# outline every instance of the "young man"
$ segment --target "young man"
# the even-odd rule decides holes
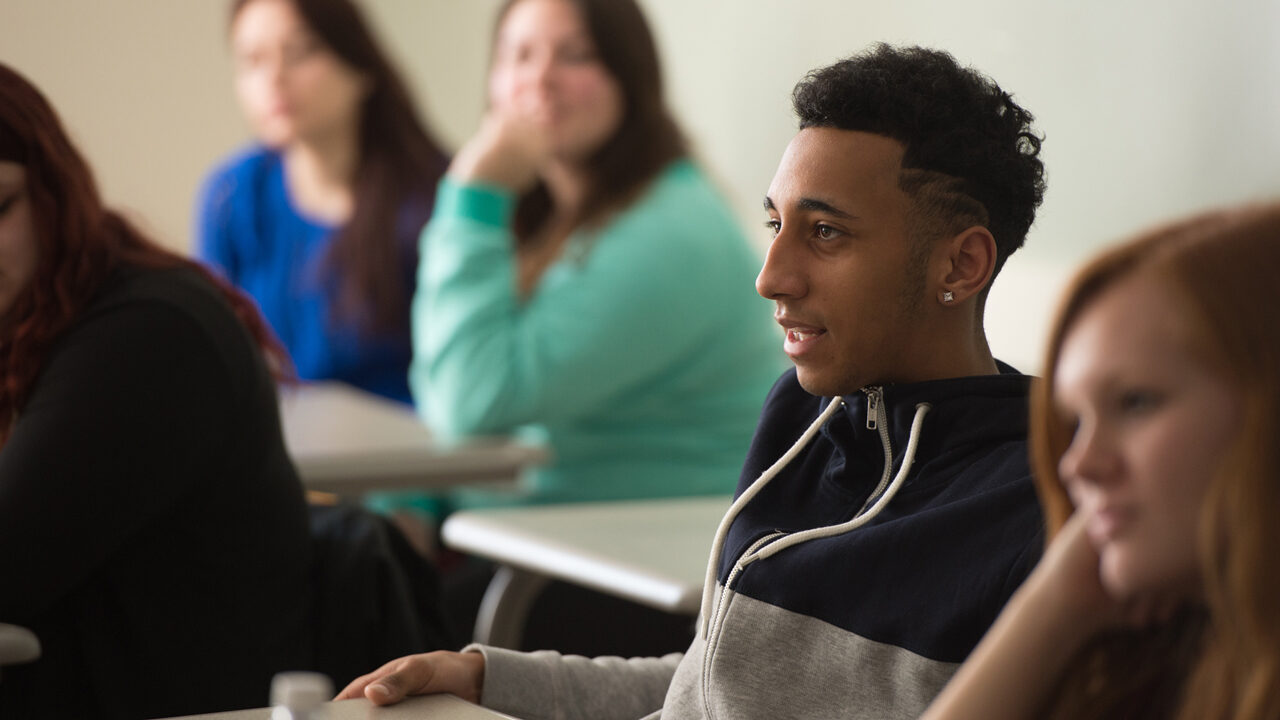
[[[1029,379],[993,359],[983,332],[983,306],[991,279],[1023,240],[1045,190],[1038,138],[1029,130],[1032,118],[986,77],[958,66],[945,52],[883,46],[810,74],[793,93],[801,129],[788,147],[764,203],[775,235],[756,285],[759,293],[775,301],[786,351],[796,365],[771,391],[745,465],[738,497],[717,534],[699,632],[686,654],[661,658],[591,659],[480,648],[405,658],[353,683],[342,695],[389,703],[409,693],[450,691],[524,718],[640,718],[917,717],[973,647],[1038,557],[1040,518],[1026,463],[1026,404]]]

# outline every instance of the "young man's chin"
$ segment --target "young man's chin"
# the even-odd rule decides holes
[[[851,390],[844,390],[841,383],[832,378],[818,369],[797,364],[797,379],[802,388],[811,395],[822,397],[832,397],[852,392]]]

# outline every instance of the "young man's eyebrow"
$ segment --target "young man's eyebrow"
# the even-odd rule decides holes
[[[839,209],[827,202],[812,198],[802,198],[798,203],[798,208],[802,210],[807,210],[823,212],[844,219],[853,220],[857,220],[857,217],[849,213]],[[776,211],[776,206],[770,197],[765,196],[763,200],[763,206],[766,211]]]
[[[839,209],[827,202],[813,198],[803,198],[798,202],[798,207],[803,210],[817,211],[829,214],[843,219],[852,220],[858,219],[849,213]]]

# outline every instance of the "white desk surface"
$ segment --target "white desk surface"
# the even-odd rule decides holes
[[[669,612],[696,614],[699,610],[705,571],[715,530],[732,500],[729,496],[687,498],[462,511],[450,515],[441,529],[446,545],[520,569],[568,581]]]
[[[479,438],[456,444],[439,444],[410,408],[340,383],[326,382],[280,388],[281,415],[286,444],[305,486],[309,489],[346,494],[377,490],[442,487],[486,481],[514,481],[523,467],[548,461],[547,449],[515,442],[507,438]]]
[[[486,720],[503,719],[512,720],[510,716],[471,704],[451,695],[414,696],[394,705],[378,707],[364,698],[331,702],[325,705],[325,720]],[[188,716],[183,716],[182,720],[271,720],[272,708],[254,709]]]

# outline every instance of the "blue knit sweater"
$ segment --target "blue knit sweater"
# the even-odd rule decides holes
[[[388,333],[361,332],[356,323],[336,321],[334,309],[340,285],[324,265],[337,228],[307,217],[293,203],[285,183],[282,156],[268,149],[252,147],[233,156],[209,175],[201,194],[196,232],[199,257],[253,297],[293,360],[301,380],[335,379],[404,403],[412,402],[406,378],[411,354],[408,322]],[[417,234],[430,216],[431,199],[428,195],[401,209],[395,243],[401,258],[401,276],[411,292],[416,278]]]

